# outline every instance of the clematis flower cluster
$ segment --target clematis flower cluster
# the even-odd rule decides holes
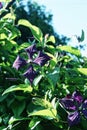
[[[75,93],[74,91],[72,95],[68,95],[64,98],[61,99],[60,102],[63,107],[68,111],[68,122],[69,126],[71,126],[75,125],[79,123],[81,119],[81,115],[83,115],[86,119],[87,117],[87,98],[85,101],[82,96],[79,92],[80,91],[75,91]]]
[[[47,63],[47,60],[48,62],[51,58],[51,57],[41,51],[38,52],[35,44],[32,45],[25,49],[25,51],[26,51],[30,61],[30,64],[28,68],[24,74],[22,75],[25,77],[29,80],[32,85],[33,81],[37,75],[37,73],[34,69],[32,64],[36,64],[42,67],[43,66]],[[17,70],[24,66],[28,64],[28,61],[27,61],[18,55],[16,59],[13,64],[13,68],[17,69]],[[34,59],[33,60],[33,56],[37,51],[38,53],[38,54],[36,58]]]

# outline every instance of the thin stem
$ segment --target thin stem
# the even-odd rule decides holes
[[[70,126],[69,125],[67,130],[70,130]]]
[[[14,124],[12,128],[13,128],[18,125],[20,124],[20,122],[16,122],[18,123]]]

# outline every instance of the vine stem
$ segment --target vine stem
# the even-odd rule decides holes
[[[70,126],[69,126],[67,130],[70,130]]]

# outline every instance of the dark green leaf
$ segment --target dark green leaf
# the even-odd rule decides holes
[[[53,85],[54,86],[55,86],[57,82],[58,82],[60,69],[57,67],[52,71],[52,73],[47,74],[47,77],[49,80]]]
[[[82,43],[84,40],[85,34],[84,36],[84,31],[82,29],[82,32],[80,40]]]
[[[26,106],[25,101],[21,101],[19,102],[15,101],[11,104],[11,108],[13,112],[15,117],[19,117],[25,108],[25,104]]]

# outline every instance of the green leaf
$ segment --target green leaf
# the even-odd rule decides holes
[[[2,18],[7,19],[7,18],[15,20],[15,18],[16,18],[14,14],[10,13],[7,14]]]
[[[19,46],[15,43],[17,42],[14,42],[13,40],[11,41],[10,39],[10,41],[6,39],[5,41],[5,45],[3,46],[3,50],[7,50],[5,51],[9,50],[7,51],[12,51],[12,48],[15,47],[17,48]]]
[[[32,130],[41,122],[41,121],[42,120],[37,117],[36,117],[32,119],[29,124],[29,128]]]
[[[81,56],[81,54],[80,50],[79,50],[76,48],[69,46],[63,45],[65,46],[58,46],[57,49],[61,51],[65,51],[77,56]]]
[[[7,95],[2,96],[1,94],[0,97],[0,102],[1,102],[7,98]]]
[[[26,78],[25,77],[24,83],[28,85],[30,84],[29,80]]]
[[[84,130],[86,130],[87,128],[87,120],[84,118],[81,119],[81,124]]]
[[[12,92],[17,91],[21,91],[22,89],[22,91],[31,93],[33,89],[32,88],[32,87],[27,84],[18,84],[20,85],[15,85],[10,87],[4,91],[2,95]]]
[[[51,49],[51,53],[46,53],[47,55],[51,57],[50,63],[52,63],[50,65],[54,67],[55,66],[57,62],[57,58],[52,54],[51,55],[52,51]],[[49,49],[50,51],[50,48]]]
[[[9,120],[9,124],[13,124],[15,122],[20,120],[20,118],[16,118],[12,116]]]
[[[15,122],[25,120],[29,120],[29,118],[21,118],[23,117],[19,118],[15,117],[12,116],[9,120],[9,122],[7,123],[12,124]]]
[[[43,106],[45,108],[53,108],[51,103],[45,99],[37,98],[33,98],[33,103],[36,105]]]
[[[0,39],[2,40],[7,38],[6,34],[5,33],[1,33],[3,34],[0,34]]]
[[[23,19],[22,19],[18,21],[18,25],[22,25],[28,27],[31,31],[36,40],[39,40],[37,41],[42,42],[43,38],[43,35],[41,30],[37,27],[33,25],[28,21]]]
[[[5,126],[1,126],[0,129],[1,130],[7,130],[5,129],[6,127]]]
[[[18,51],[19,51],[26,48],[30,46],[28,42],[26,42],[22,44],[18,47]]]
[[[19,96],[15,95],[15,98],[19,101],[26,100],[26,97],[24,96]]]
[[[87,68],[76,68],[75,70],[79,71],[81,74],[82,72],[82,74],[87,76]]]
[[[36,86],[37,86],[41,79],[42,79],[43,75],[38,75],[40,76],[37,76],[34,80],[33,84]]]
[[[48,42],[56,43],[55,42],[55,37],[53,35],[49,37],[47,41]]]
[[[81,36],[81,37],[76,36],[76,39],[77,37],[78,42],[83,42],[85,37],[84,31],[82,29]]]
[[[42,116],[47,119],[55,119],[56,118],[57,120],[57,113],[56,109],[53,108],[52,104],[48,101],[44,99],[38,98],[33,98],[33,104],[30,104],[28,108],[28,112],[29,116]]]
[[[58,100],[56,103],[56,97],[54,97],[51,102],[52,105],[54,109],[56,109],[58,104]]]
[[[2,122],[2,118],[0,116],[0,125]]]
[[[0,2],[10,2],[12,0],[0,0]]]
[[[13,39],[19,36],[21,36],[21,34],[19,30],[14,26],[12,24],[8,24],[6,25],[5,25],[7,33],[8,33],[8,37],[9,39]]]
[[[21,113],[22,113],[25,108],[26,104],[25,105],[25,101],[17,102],[19,101],[15,101],[11,104],[11,108],[13,112],[15,117],[19,117]]]
[[[40,110],[35,112],[30,113],[29,116],[39,116],[48,117],[54,119],[56,119],[57,115],[57,111],[54,109],[42,109],[44,110]]]
[[[80,37],[80,42],[83,42],[84,40],[85,34],[84,36],[84,31],[82,29],[81,39]]]
[[[59,73],[60,71],[58,67],[56,67],[51,73],[47,74],[47,77],[52,85],[55,86],[58,81],[59,77]]]

